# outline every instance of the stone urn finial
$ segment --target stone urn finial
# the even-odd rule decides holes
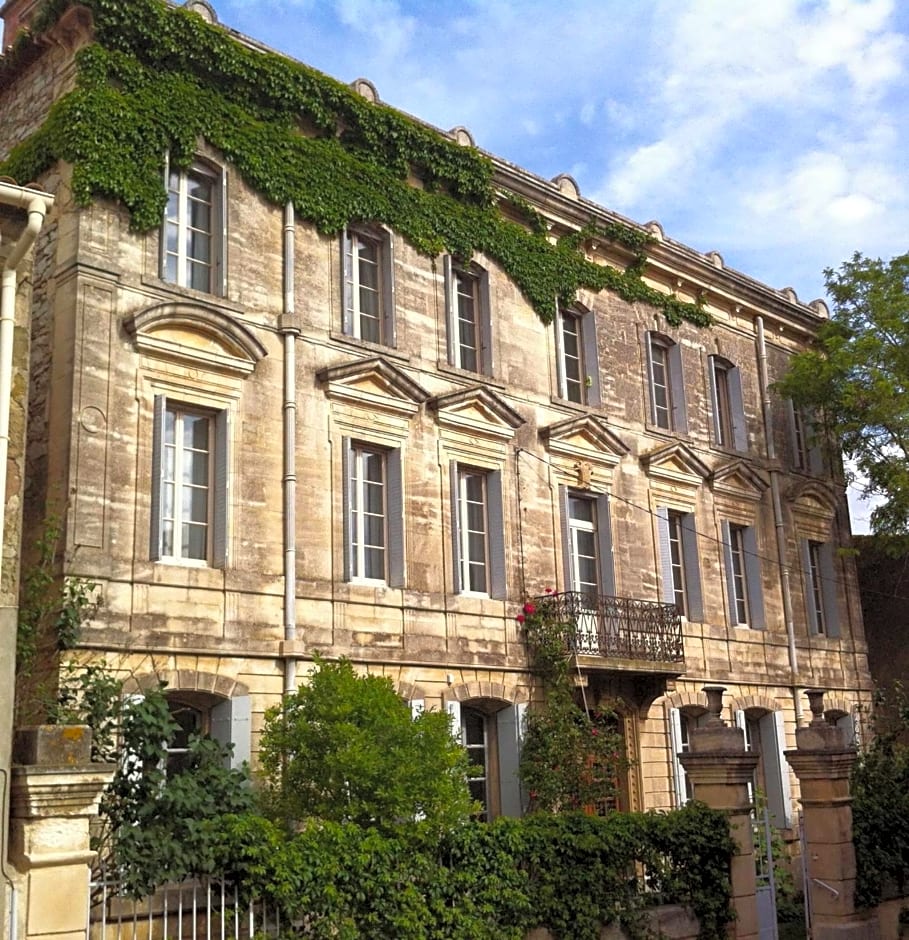
[[[725,686],[709,685],[703,687],[702,691],[706,694],[708,702],[707,706],[708,716],[705,725],[714,727],[725,726],[725,723],[721,716],[723,705],[723,695],[726,690]]]
[[[825,690],[821,689],[807,689],[805,694],[809,700],[809,705],[812,716],[811,725],[815,727],[825,725],[826,721],[824,714],[824,703],[823,701]]]

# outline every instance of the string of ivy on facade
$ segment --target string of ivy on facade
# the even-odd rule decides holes
[[[648,233],[617,222],[591,222],[580,231],[552,241],[539,214],[521,197],[495,193],[492,161],[475,148],[462,146],[436,130],[385,105],[369,102],[349,87],[288,58],[249,47],[193,12],[156,0],[82,0],[93,16],[96,41],[77,53],[77,88],[57,101],[42,126],[0,163],[0,174],[20,180],[35,180],[59,159],[73,165],[73,198],[82,206],[101,196],[119,201],[128,210],[132,229],[141,233],[159,226],[166,202],[164,154],[177,169],[189,167],[201,138],[221,152],[251,187],[275,206],[293,202],[299,217],[327,236],[354,222],[383,223],[402,235],[421,253],[433,257],[444,251],[467,260],[479,251],[498,261],[545,324],[554,318],[554,302],[573,304],[579,289],[612,290],[628,302],[643,302],[660,310],[672,326],[684,320],[704,327],[712,321],[706,309],[651,288],[642,278]],[[72,0],[50,0],[0,63],[0,83],[10,80],[36,53],[36,42],[72,4]],[[624,271],[588,260],[583,249],[589,238],[620,245],[631,259]]]

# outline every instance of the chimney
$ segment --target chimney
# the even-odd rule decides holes
[[[4,25],[0,49],[5,50],[9,48],[20,31],[28,26],[42,0],[8,0],[0,8],[0,16]]]

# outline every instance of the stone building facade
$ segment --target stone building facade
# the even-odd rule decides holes
[[[809,426],[769,388],[826,317],[824,303],[802,304],[793,291],[772,289],[665,236],[657,222],[639,227],[584,199],[568,176],[547,181],[492,156],[496,189],[533,205],[555,236],[618,222],[649,233],[643,280],[664,294],[703,304],[714,325],[671,324],[655,306],[585,289],[546,326],[493,257],[426,257],[388,227],[364,223],[330,238],[254,191],[216,149],[200,139],[194,164],[163,176],[170,200],[159,230],[136,234],[123,207],[100,198],[83,208],[72,197],[72,168],[60,162],[41,184],[57,198],[42,239],[32,315],[26,511],[33,534],[51,509],[65,520],[65,571],[98,583],[103,600],[77,654],[106,658],[133,690],[163,679],[180,721],[235,743],[235,760],[254,759],[265,710],[306,677],[314,654],[349,657],[361,670],[386,675],[415,707],[447,709],[484,774],[488,815],[521,813],[522,797],[515,777],[522,715],[536,693],[517,616],[525,599],[554,591],[571,610],[577,629],[579,683],[588,702],[615,707],[632,764],[621,797],[628,809],[668,808],[687,799],[684,772],[675,758],[705,710],[704,683],[724,684],[731,712],[761,755],[757,781],[780,827],[792,828],[795,782],[781,754],[793,741],[804,687],[824,687],[833,715],[848,723],[871,689],[860,610],[842,482],[812,443]],[[52,102],[73,85],[73,51],[93,37],[90,15],[72,6],[46,43],[0,84],[0,160],[42,122]],[[621,268],[630,262],[621,248],[592,238],[583,245],[588,260]]]

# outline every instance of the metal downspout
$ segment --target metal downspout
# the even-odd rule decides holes
[[[296,687],[296,660],[293,654],[293,645],[296,638],[296,527],[295,515],[296,495],[296,422],[297,400],[295,355],[296,351],[296,339],[300,331],[295,316],[294,281],[295,217],[293,204],[288,202],[284,211],[283,238],[283,310],[279,331],[283,337],[284,355],[283,451],[284,629],[285,650],[284,661],[284,695],[294,694]]]
[[[787,541],[780,494],[780,474],[776,461],[776,452],[773,434],[772,414],[767,362],[767,350],[762,316],[756,316],[755,320],[759,378],[766,446],[766,453],[770,466],[769,475],[783,607],[787,638],[791,690],[797,727],[802,725],[802,709],[797,681],[798,665],[790,580],[790,567],[788,562]]]

